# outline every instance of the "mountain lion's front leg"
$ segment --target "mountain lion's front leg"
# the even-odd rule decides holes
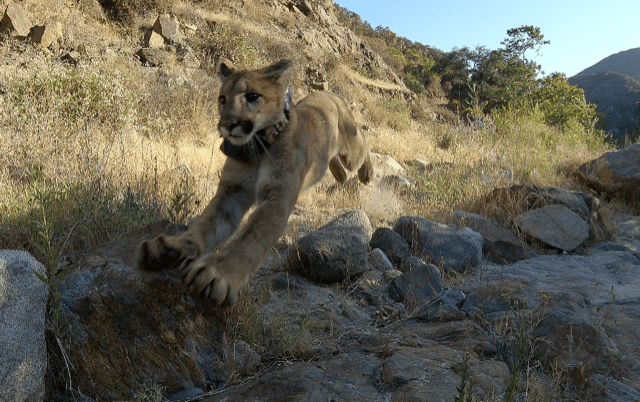
[[[203,254],[212,250],[227,239],[237,228],[242,218],[255,199],[253,187],[222,181],[216,195],[202,213],[190,227],[187,231],[177,236],[167,236],[161,235],[153,239],[141,242],[137,249],[135,260],[136,268],[152,271],[175,268],[183,269]]]
[[[258,206],[240,232],[232,238],[220,253],[209,252],[204,254],[182,270],[183,280],[192,293],[200,294],[213,300],[219,305],[224,304],[232,307],[237,302],[239,292],[247,283],[260,264],[285,230],[289,216],[295,205],[301,183],[301,174],[294,172],[282,172],[264,182],[258,192]]]

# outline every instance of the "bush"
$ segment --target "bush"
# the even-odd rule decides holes
[[[540,80],[539,87],[529,95],[529,102],[539,108],[544,115],[544,119],[548,124],[562,128],[574,121],[583,127],[586,131],[593,131],[598,120],[596,112],[596,105],[586,103],[583,89],[569,83],[564,74],[557,73]]]

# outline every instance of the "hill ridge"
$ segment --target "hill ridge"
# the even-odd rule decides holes
[[[600,72],[609,71],[620,73],[640,80],[640,47],[631,49],[613,54],[603,59],[590,67],[589,67],[570,78],[575,78],[581,76],[589,75]]]

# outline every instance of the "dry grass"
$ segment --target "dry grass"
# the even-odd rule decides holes
[[[298,67],[292,81],[298,99],[310,91],[305,85],[307,65],[323,73],[333,91],[345,97],[366,131],[372,151],[392,156],[409,170],[409,188],[368,190],[355,187],[335,190],[330,177],[299,199],[309,215],[328,216],[345,207],[361,207],[378,222],[391,222],[404,212],[442,220],[453,209],[472,209],[479,212],[491,212],[492,206],[477,203],[494,188],[515,183],[531,183],[575,187],[567,172],[608,149],[598,138],[591,138],[576,126],[562,131],[546,126],[539,112],[522,115],[504,113],[494,116],[496,129],[475,130],[463,124],[438,101],[425,96],[407,95],[406,90],[392,82],[361,76],[356,55],[312,52],[298,39],[293,28],[307,28],[315,24],[303,16],[265,2],[252,2],[244,8],[232,9],[215,0],[193,3],[165,0],[108,3],[116,10],[106,22],[84,17],[79,10],[58,0],[41,2],[26,2],[25,9],[44,20],[51,17],[51,7],[61,7],[55,17],[66,24],[62,46],[80,42],[85,57],[92,60],[74,68],[18,42],[2,42],[5,66],[0,72],[4,106],[2,115],[3,137],[0,149],[3,215],[1,225],[9,229],[33,234],[35,229],[25,229],[35,210],[42,210],[49,225],[58,213],[36,203],[44,188],[68,210],[70,197],[79,209],[92,205],[87,211],[63,218],[59,231],[68,230],[101,211],[112,214],[134,199],[136,216],[108,238],[160,215],[168,215],[178,204],[184,219],[200,211],[215,191],[218,172],[222,163],[216,131],[217,114],[215,102],[218,82],[211,70],[218,56],[234,59],[242,67],[253,68],[284,57],[292,58]],[[145,30],[152,25],[159,12],[167,12],[198,28],[186,38],[189,45],[197,52],[204,65],[195,73],[175,64],[157,70],[141,68],[127,53],[140,43]],[[121,50],[106,55],[103,48],[114,45]],[[88,244],[106,240],[94,234]],[[84,195],[94,194],[92,202],[80,199]],[[30,240],[10,244],[29,247]],[[94,231],[105,225],[95,224]]]
[[[610,149],[598,136],[573,126],[562,131],[545,125],[539,112],[494,114],[494,126],[476,130],[464,123],[438,99],[407,94],[405,89],[389,81],[364,76],[358,72],[358,59],[354,55],[312,51],[297,38],[297,31],[314,23],[292,12],[281,13],[268,2],[245,2],[245,8],[229,9],[222,0],[205,0],[192,3],[175,0],[112,2],[118,13],[111,13],[107,22],[87,16],[64,0],[23,1],[37,24],[54,17],[65,24],[64,36],[57,50],[80,48],[84,61],[78,67],[66,64],[22,42],[7,40],[0,42],[0,172],[0,248],[27,249],[55,273],[59,266],[72,263],[89,248],[112,241],[160,216],[184,223],[200,212],[214,195],[224,158],[219,151],[216,101],[219,82],[212,70],[218,57],[228,57],[244,68],[258,67],[282,58],[291,58],[298,67],[291,83],[298,99],[311,91],[306,85],[308,67],[323,72],[331,90],[346,99],[367,136],[372,151],[393,157],[407,169],[410,186],[400,188],[353,185],[337,187],[330,175],[298,199],[302,213],[291,218],[291,226],[319,227],[345,208],[362,208],[376,225],[391,226],[402,214],[422,216],[442,222],[456,209],[482,213],[508,223],[521,207],[522,199],[498,200],[485,197],[496,188],[524,182],[578,189],[569,173],[580,164]],[[265,302],[261,295],[244,297],[236,308],[230,336],[247,342],[265,357],[274,347],[280,357],[303,357],[319,339],[304,320],[285,315],[268,317],[258,311]],[[158,69],[142,68],[132,55],[160,10],[198,27],[186,40],[203,61],[200,71],[190,71],[176,64]],[[552,400],[566,372],[549,373],[533,370],[527,373],[528,400]],[[108,55],[104,50],[111,45],[120,50]],[[9,2],[0,0],[2,8]]]

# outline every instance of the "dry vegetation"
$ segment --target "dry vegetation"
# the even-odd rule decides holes
[[[365,74],[354,55],[312,51],[297,38],[297,31],[315,23],[269,6],[270,2],[254,1],[233,9],[218,0],[183,2],[176,0],[101,1],[106,10],[106,18],[91,16],[83,9],[62,0],[23,1],[24,8],[41,23],[54,16],[66,26],[62,43],[52,52],[39,50],[24,42],[7,39],[0,42],[0,188],[0,247],[29,250],[55,273],[57,268],[71,264],[87,249],[114,240],[160,216],[184,223],[201,211],[214,194],[223,157],[219,151],[216,104],[218,80],[212,70],[217,57],[227,57],[243,67],[250,68],[290,57],[298,67],[291,83],[297,100],[312,90],[307,79],[307,66],[323,71],[331,90],[345,97],[367,134],[372,151],[393,157],[408,169],[411,186],[374,192],[352,187],[336,189],[329,177],[300,198],[304,222],[318,227],[341,208],[357,206],[368,212],[375,224],[392,224],[402,213],[443,220],[456,208],[492,214],[492,200],[480,202],[494,188],[517,183],[532,183],[577,189],[570,173],[580,164],[610,149],[601,136],[573,125],[562,130],[548,126],[536,110],[530,113],[496,112],[486,128],[473,128],[446,108],[447,100],[409,91],[386,79]],[[198,29],[186,39],[202,61],[201,69],[189,72],[178,64],[157,69],[141,68],[133,54],[160,11],[169,13]],[[81,50],[82,60],[78,66],[65,63],[54,56],[72,48]],[[240,319],[256,319],[255,306],[242,302]],[[246,330],[239,322],[233,330],[240,334]]]

